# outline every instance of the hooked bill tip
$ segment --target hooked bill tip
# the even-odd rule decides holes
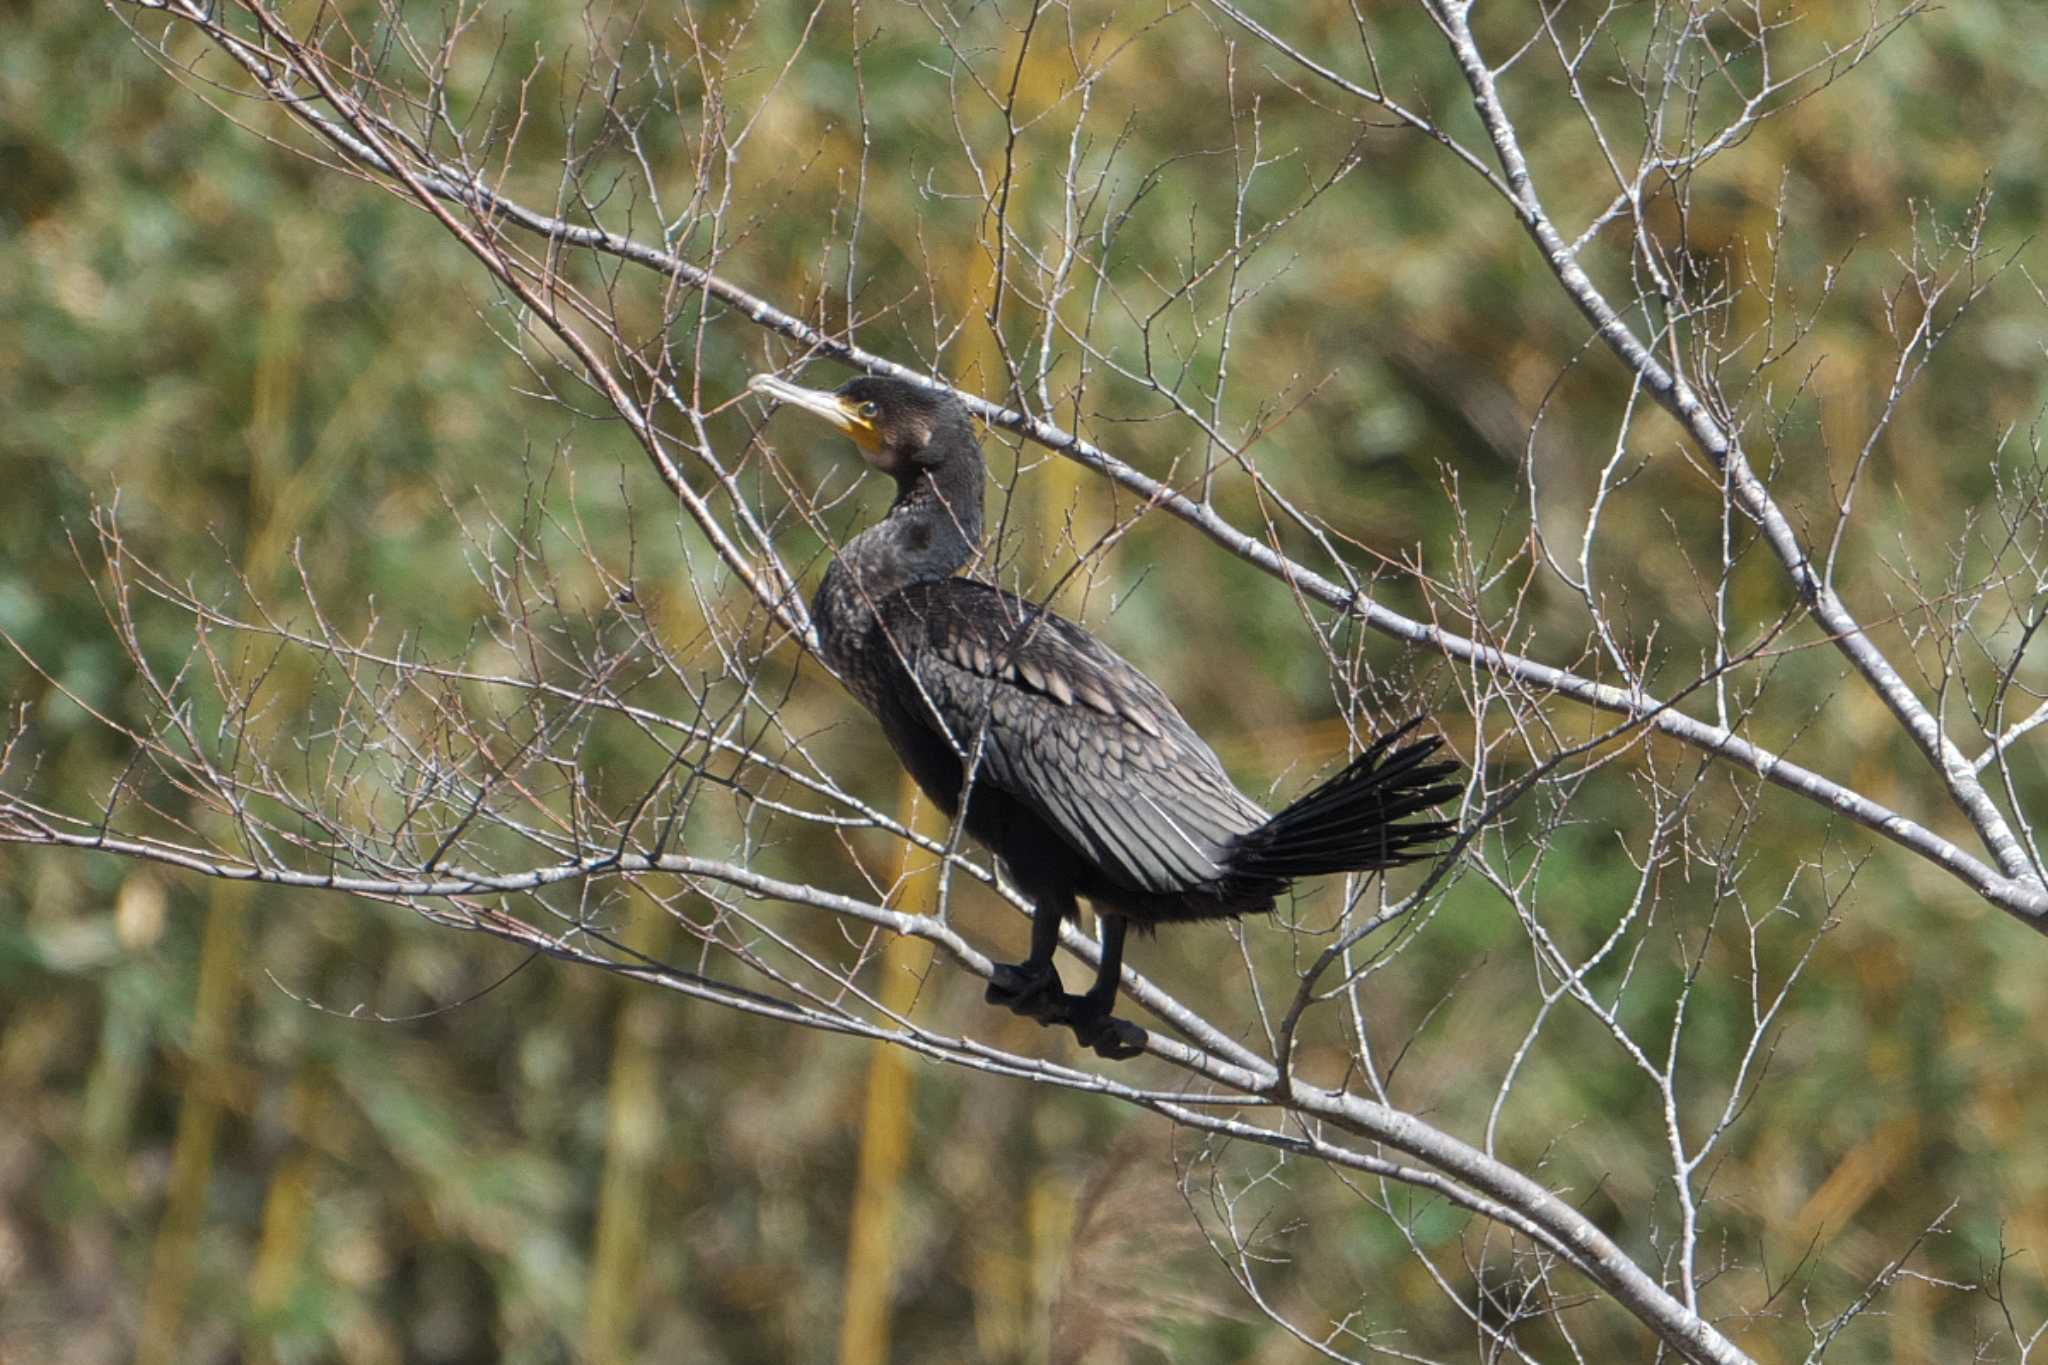
[[[749,391],[779,402],[796,404],[824,416],[831,416],[827,408],[837,403],[833,395],[796,384],[771,373],[758,373],[749,378],[746,385]]]

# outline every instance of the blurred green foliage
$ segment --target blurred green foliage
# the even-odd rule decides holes
[[[834,1358],[872,1050],[551,966],[376,906],[0,849],[0,1354],[9,1360],[545,1361],[598,1355],[735,1362]],[[54,687],[118,716],[143,703],[94,593],[91,505],[116,498],[127,544],[173,580],[222,585],[231,566],[289,602],[301,575],[345,622],[379,616],[432,652],[461,656],[484,609],[461,530],[536,501],[576,512],[598,545],[633,543],[639,582],[680,573],[688,539],[654,532],[659,489],[620,430],[517,395],[532,376],[494,336],[509,326],[472,260],[394,197],[266,145],[153,66],[109,12],[50,0],[10,0],[0,18],[0,625],[50,677],[0,656],[0,694],[33,714],[45,777],[89,799],[119,770],[123,747]],[[1520,544],[1519,437],[1540,405],[1561,481],[1585,481],[1626,396],[1528,245],[1468,174],[1422,138],[1336,121],[1286,95],[1270,60],[1196,10],[1116,20],[1145,44],[1097,93],[1099,126],[1158,182],[1125,250],[1171,259],[1213,187],[1234,130],[1218,71],[1261,93],[1265,143],[1290,154],[1246,205],[1269,219],[1355,147],[1363,166],[1259,258],[1272,278],[1239,320],[1230,402],[1301,404],[1263,451],[1263,468],[1363,548],[1442,553],[1455,535],[1439,490],[1455,479],[1473,527]],[[1799,1358],[1803,1294],[1839,1304],[1956,1201],[1920,1264],[1946,1279],[1980,1283],[2008,1249],[2015,1311],[2038,1321],[2048,1224],[2048,1020],[2038,940],[1927,868],[1768,791],[1748,875],[1767,888],[1821,850],[1861,871],[1787,1016],[1767,1089],[1712,1183],[1741,1241],[1713,1251],[1793,1286],[1756,1318],[1723,1325],[1761,1360]],[[1949,224],[1988,185],[1997,240],[2017,247],[2041,217],[2048,13],[2016,0],[1929,14],[1860,71],[1718,161],[1692,206],[1695,245],[1760,263],[1781,193],[1794,230],[1776,250],[1789,278],[1847,262],[1810,353],[1824,368],[1776,423],[1784,480],[1813,526],[1881,397],[1892,359],[1883,304],[1918,214]],[[1158,1221],[1125,1229],[1138,1300],[1170,1278],[1182,1294],[1102,1359],[1278,1362],[1300,1349],[1252,1315],[1188,1235],[1158,1122],[1068,1095],[912,1064],[910,1142],[894,1189],[891,1359],[1037,1361],[1080,1318],[1053,1314],[1075,1201],[1092,1174],[1147,1192]],[[923,281],[987,279],[931,30],[911,7],[866,5],[857,21],[828,6],[793,69],[734,60],[727,97],[764,120],[737,189],[761,208],[724,260],[746,283],[908,360],[932,357],[931,313],[970,315],[970,288],[927,301]],[[1326,669],[1275,584],[1155,517],[1121,543],[1084,596],[1116,639],[1176,696],[1250,785],[1290,782],[1335,744]],[[2039,300],[2014,276],[1936,360],[1877,453],[1851,600],[1883,618],[1886,559],[1929,558],[1988,492],[1989,450],[2044,403]],[[1501,1025],[1526,1019],[1530,986],[1518,929],[1475,888],[1461,888],[1376,999],[1391,1037],[1428,1036],[1402,1100],[1459,1133],[1484,1121]],[[1646,1209],[1669,1214],[1652,1093],[1586,1023],[1583,1048],[1548,1050],[1522,1078],[1504,1156],[1535,1163],[1646,1259]],[[1373,1285],[1366,1313],[1423,1352],[1464,1341],[1412,1253],[1325,1175],[1293,1173],[1297,1309]],[[1826,717],[1817,765],[1908,811],[1934,804],[1924,765],[1824,650],[1787,658],[1767,739]],[[1711,518],[1650,515],[1698,501],[1702,484],[1652,425],[1631,516],[1609,535],[1637,551],[1627,618],[1653,622],[1694,600],[1678,550],[1711,544]],[[1956,1359],[1996,1316],[1983,1299],[1910,1280],[1831,1360]],[[1018,572],[1051,575],[1113,520],[1097,489],[1029,450],[1015,479]],[[1634,803],[1622,780],[1587,790],[1543,875],[1556,896],[1625,899],[1635,877],[1609,833]],[[587,21],[570,6],[498,7],[463,80],[546,56],[542,85],[575,78]],[[1367,4],[1400,98],[1459,123],[1460,88],[1431,26],[1407,6]],[[1141,965],[1170,983],[1241,996],[1219,929],[1145,943]],[[1727,962],[1703,979],[1690,1046],[1721,1067],[1746,1038],[1744,980]],[[759,332],[723,317],[696,381],[728,394],[776,353]],[[1538,176],[1588,175],[1567,109],[1522,105]],[[1136,419],[1095,433],[1147,470],[1186,456],[1165,426]],[[511,187],[548,203],[560,132],[532,124]],[[1764,621],[1788,604],[1781,574],[1758,558],[1736,582],[1735,610]],[[898,780],[877,739],[853,727],[835,743],[887,804]],[[683,196],[698,149],[654,119],[650,147]],[[766,8],[745,52],[792,48],[808,12]],[[977,992],[939,971],[920,1007],[968,1020]],[[985,340],[943,357],[961,383],[997,389]],[[1050,213],[1059,166],[1028,167],[1017,213]],[[1302,42],[1342,51],[1349,20],[1301,18]],[[1843,37],[1867,11],[1809,5],[1803,21]],[[823,726],[850,705],[813,679],[800,698]],[[1666,1000],[1679,962],[1646,960],[1642,1001]],[[1501,438],[1472,396],[1497,395],[1525,425]],[[176,619],[144,621],[145,645],[177,658]],[[865,217],[853,252],[840,234],[857,179]],[[617,225],[654,234],[653,207],[635,202]],[[593,1289],[601,1244],[627,1278]],[[1439,1211],[1433,1233],[1455,1256],[1462,1225]],[[799,869],[828,885],[857,885],[837,863]],[[726,33],[737,17],[711,4],[693,22]],[[1392,675],[1430,670],[1370,643]],[[267,110],[223,107],[278,135]],[[633,40],[674,37],[652,13]]]

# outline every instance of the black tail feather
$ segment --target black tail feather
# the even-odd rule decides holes
[[[1459,769],[1454,761],[1425,762],[1443,743],[1438,736],[1396,747],[1423,720],[1419,715],[1373,743],[1341,771],[1238,841],[1228,861],[1234,878],[1282,882],[1309,875],[1385,869],[1431,856],[1436,844],[1457,830],[1455,821],[1407,819],[1458,794],[1461,784],[1444,780]]]

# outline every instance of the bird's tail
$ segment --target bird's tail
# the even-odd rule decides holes
[[[1282,882],[1309,875],[1385,869],[1427,857],[1436,843],[1457,829],[1455,821],[1407,819],[1457,794],[1460,785],[1442,780],[1457,770],[1455,761],[1425,762],[1443,743],[1434,736],[1403,746],[1399,742],[1421,722],[1419,715],[1373,743],[1341,771],[1237,841],[1227,861],[1233,879]]]

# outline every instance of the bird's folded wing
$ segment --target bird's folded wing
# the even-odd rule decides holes
[[[1262,822],[1266,815],[1239,793],[1215,756],[1155,684],[1078,626],[1027,602],[972,580],[954,579],[913,586],[892,596],[882,623],[922,694],[906,701],[955,744],[977,775],[1023,801],[1113,881],[1138,891],[1166,894],[1189,890],[1219,878],[1233,840]]]

